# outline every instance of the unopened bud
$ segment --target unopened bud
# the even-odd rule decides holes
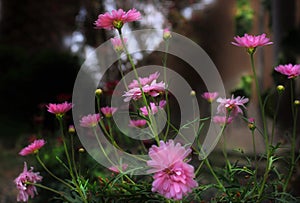
[[[285,89],[286,88],[282,85],[278,85],[277,87],[277,91],[280,93],[282,93]]]
[[[95,93],[98,97],[99,96],[102,94],[102,89],[98,88],[99,89],[96,89]]]
[[[191,90],[190,94],[191,96],[195,96],[196,94],[197,93],[193,90]]]
[[[163,35],[163,39],[166,40],[170,39],[172,37],[171,33],[167,27],[165,30],[164,28]]]
[[[85,149],[83,148],[79,148],[78,152],[79,151],[81,153],[85,152]]]
[[[300,101],[299,100],[295,100],[294,103],[295,106],[299,106],[300,105]]]
[[[75,127],[72,125],[70,125],[68,129],[68,132],[71,133],[75,133]]]

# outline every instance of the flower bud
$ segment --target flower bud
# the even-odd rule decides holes
[[[196,92],[193,90],[191,90],[190,95],[192,96],[196,96]]]
[[[295,106],[299,106],[300,105],[300,101],[299,100],[295,100],[294,103]]]
[[[286,88],[282,85],[278,85],[277,88],[278,93],[282,93],[285,89]]]
[[[68,129],[68,132],[71,133],[75,133],[75,127],[72,125],[70,125]]]
[[[96,89],[95,93],[98,97],[99,96],[102,94],[102,89],[98,88],[99,89]]]
[[[168,28],[165,28],[163,32],[163,39],[166,40],[170,39],[172,37],[171,34],[171,33]]]
[[[80,147],[78,151],[81,153],[85,152],[85,149],[81,147],[81,149]]]

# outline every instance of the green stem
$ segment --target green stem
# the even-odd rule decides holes
[[[226,190],[222,183],[221,182],[218,177],[215,173],[207,158],[205,158],[204,161],[207,166],[211,172],[218,184],[220,188],[220,190],[221,188],[224,193]]]
[[[52,188],[50,188],[44,185],[36,183],[26,182],[26,184],[31,185],[33,185],[39,187],[43,189],[45,189],[52,192],[57,194],[61,196],[63,196],[63,192],[58,191]]]
[[[40,158],[38,153],[36,153],[36,158],[37,160],[47,173],[57,180],[59,181],[68,187],[73,190],[75,188],[60,178],[55,175],[48,169]]]
[[[265,184],[267,180],[270,169],[269,170],[270,160],[270,154],[269,141],[266,122],[264,106],[262,101],[259,83],[258,80],[254,63],[254,52],[252,52],[251,54],[250,52],[251,67],[252,69],[255,82],[256,91],[259,102],[259,106],[260,108],[263,125],[263,135],[265,143],[266,148],[267,160],[267,167],[266,167],[263,179],[261,186],[259,190],[258,199],[258,201],[260,201],[262,194],[264,190]]]
[[[65,138],[63,129],[63,125],[62,118],[58,118],[59,122],[61,133],[64,149],[67,159],[69,168],[70,175],[76,187],[76,189],[80,196],[83,201],[83,202],[87,203],[87,201],[85,195],[83,194],[81,189],[77,181],[78,181],[78,177],[75,177],[74,175],[73,168],[71,162],[70,156],[68,151]]]
[[[253,149],[254,156],[255,166],[254,182],[256,186],[257,180],[257,174],[258,166],[257,159],[256,148],[255,137],[254,130],[251,130],[252,135]]]
[[[294,108],[294,94],[293,81],[291,78],[291,106],[292,110],[293,124],[292,136],[291,143],[291,152],[290,150],[291,156],[291,160],[289,172],[283,188],[284,193],[285,192],[288,186],[290,180],[294,171],[295,163],[295,157],[296,137],[297,119],[297,115],[298,113],[297,108]]]
[[[169,40],[166,40],[165,53],[164,51],[163,65],[164,77],[164,81],[167,85],[167,75],[166,70],[167,60],[169,45]],[[168,91],[166,88],[165,93],[166,106],[167,116],[168,121],[170,118],[170,109],[168,97]],[[170,128],[169,122],[167,122],[166,130],[165,133],[165,137],[164,139],[165,141],[169,132],[169,128]]]

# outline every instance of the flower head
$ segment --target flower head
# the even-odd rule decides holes
[[[234,37],[235,42],[231,42],[232,44],[236,46],[243,47],[247,48],[248,53],[253,54],[255,50],[257,47],[262,46],[273,44],[273,42],[271,42],[269,38],[267,38],[265,33],[263,33],[263,34],[255,36],[256,35],[250,35],[246,34],[245,33],[243,37],[238,36]]]
[[[64,116],[65,113],[70,110],[73,106],[73,104],[72,103],[68,103],[66,100],[64,103],[56,104],[52,104],[51,102],[48,106],[47,104],[46,106],[48,110],[48,112],[55,114],[57,117],[61,117]]]
[[[230,114],[230,116],[235,116],[239,113],[243,113],[242,109],[239,107],[247,108],[243,105],[249,101],[249,99],[247,98],[241,97],[239,96],[235,98],[234,98],[233,94],[231,98],[219,98],[218,97],[217,102],[220,103],[218,107],[217,108],[217,113],[224,113],[226,116],[229,112]]]
[[[128,86],[130,89],[135,88],[139,88],[139,83],[140,81],[141,86],[149,85],[155,80],[157,80],[160,75],[160,73],[159,72],[155,72],[155,73],[149,75],[149,77],[139,77],[139,82],[138,80],[133,80]]]
[[[81,118],[80,122],[80,126],[85,127],[93,127],[97,126],[98,123],[100,119],[100,115],[99,113],[97,114],[90,114]]]
[[[111,107],[105,106],[107,107],[103,107],[102,106],[101,111],[105,116],[106,117],[111,117],[117,110],[117,108],[115,107]]]
[[[161,100],[157,106],[155,103],[151,102],[150,103],[149,109],[151,114],[153,114],[153,115],[157,113],[159,109],[163,109],[166,104],[166,101],[165,100]],[[146,106],[140,108],[141,113],[145,116],[148,116],[148,111]]]
[[[41,181],[42,180],[42,176],[39,175],[39,172],[33,172],[33,167],[31,167],[29,171],[27,168],[27,165],[25,161],[24,163],[24,167],[23,171],[14,181],[19,192],[17,197],[17,201],[28,202],[29,197],[34,198],[34,195],[37,194],[37,190],[35,186],[30,184],[31,183],[37,183]]]
[[[210,103],[212,103],[217,97],[218,96],[218,92],[204,92],[201,96],[205,99]]]
[[[34,140],[31,144],[24,148],[19,152],[19,155],[24,156],[31,154],[37,153],[39,149],[43,147],[44,146],[46,142],[42,139],[37,139],[39,140]]]
[[[230,117],[222,116],[216,115],[218,116],[214,116],[213,118],[213,122],[217,124],[222,125],[226,124],[226,125],[231,123],[233,121],[233,117],[229,116]]]
[[[110,30],[114,29],[112,28],[121,29],[124,24],[126,23],[135,21],[140,20],[141,16],[140,12],[133,8],[126,12],[121,9],[116,10],[112,10],[111,13],[107,12],[104,14],[100,14],[94,24],[95,24],[96,28],[101,29],[101,28],[109,30]]]
[[[154,177],[153,175],[154,180],[152,184],[152,191],[157,192],[161,194],[165,197],[169,199],[173,199],[178,200],[182,199],[184,195],[186,195],[191,192],[193,188],[198,186],[198,183],[194,180],[195,176],[194,171],[194,167],[186,163],[184,160],[190,153],[192,151],[188,148],[187,150],[178,143],[175,145],[173,140],[169,140],[169,141],[165,143],[162,141],[160,141],[160,147],[152,146],[149,151],[149,155],[152,160],[146,161],[148,166],[153,167],[148,172],[150,173],[155,172]]]
[[[136,127],[140,128],[145,126],[147,122],[147,121],[143,119],[138,119],[140,120],[130,120],[129,122],[129,126],[132,127]]]
[[[113,47],[117,53],[119,53],[123,51],[124,49],[123,44],[121,39],[117,37],[112,38],[110,39],[113,46]],[[124,38],[124,43],[128,42],[127,41],[127,40],[128,39]]]
[[[131,99],[136,100],[137,100],[142,97],[142,93],[143,91],[145,95],[146,94],[152,97],[156,97],[160,95],[161,92],[165,91],[166,87],[164,82],[157,83],[155,79],[154,81],[151,82],[151,84],[147,84],[142,87],[142,89],[138,87],[137,87],[130,89],[122,95],[125,97],[124,101],[127,102],[131,100]]]
[[[300,64],[295,65],[289,64],[285,64],[287,65],[280,65],[276,67],[275,66],[275,71],[276,71],[284,75],[287,75],[288,77],[288,79],[295,78],[300,75]]]

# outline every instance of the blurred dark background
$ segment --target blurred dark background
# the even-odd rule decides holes
[[[30,137],[35,135],[41,129],[41,124],[50,119],[44,108],[44,103],[70,101],[74,83],[77,73],[87,54],[114,35],[112,31],[96,30],[93,24],[99,14],[114,9],[121,8],[128,10],[134,7],[142,13],[143,18],[140,22],[130,25],[129,29],[157,28],[162,29],[166,27],[193,40],[205,50],[216,65],[223,79],[227,93],[236,92],[249,96],[251,85],[247,81],[247,77],[251,72],[249,59],[246,53],[239,48],[233,47],[230,43],[235,35],[267,33],[275,45],[265,47],[257,52],[256,56],[258,71],[263,92],[267,93],[274,84],[285,84],[286,80],[273,72],[273,67],[280,63],[300,63],[300,1],[264,0],[190,0],[186,1],[174,0],[163,1],[159,0],[146,1],[136,0],[115,1],[109,0],[38,0],[0,0],[0,90],[1,100],[0,127],[1,131],[0,138],[1,163],[0,180],[0,203],[9,201],[15,194],[10,197],[2,195],[12,193],[13,183],[8,182],[12,176],[16,176],[22,167],[23,159],[16,156],[18,151]],[[281,108],[283,115],[280,122],[283,127],[290,127],[290,116],[283,101]],[[299,80],[296,84],[296,99],[300,96]],[[192,81],[197,93],[202,93],[201,88],[196,86],[197,81]],[[254,97],[254,103],[248,107],[253,109],[254,115],[257,109]],[[247,146],[242,141],[235,145]],[[15,167],[17,170],[8,170]],[[269,114],[273,113],[271,107]],[[3,187],[7,183],[8,187]]]

